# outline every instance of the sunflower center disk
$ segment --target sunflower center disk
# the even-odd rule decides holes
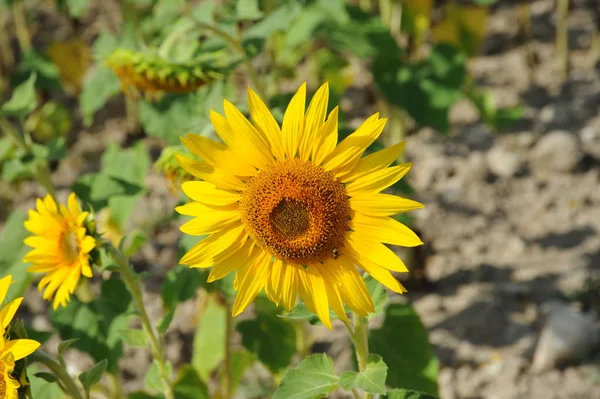
[[[321,262],[332,256],[334,249],[338,249],[342,246],[349,216],[348,198],[343,185],[334,178],[332,174],[309,162],[295,158],[276,162],[249,181],[240,201],[241,218],[250,234],[261,247],[279,259],[299,264],[307,264]]]
[[[62,235],[59,242],[60,248],[60,253],[65,263],[70,264],[74,262],[78,259],[79,249],[79,245],[77,236],[75,231],[73,231],[71,227],[67,227],[67,228]]]

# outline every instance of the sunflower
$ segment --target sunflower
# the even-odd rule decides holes
[[[94,249],[96,242],[94,238],[88,234],[84,223],[89,213],[82,211],[74,193],[68,196],[68,208],[61,204],[59,208],[52,197],[48,194],[43,200],[37,199],[37,210],[29,210],[29,218],[25,223],[25,228],[35,235],[25,239],[25,244],[34,248],[25,257],[23,261],[33,263],[27,271],[46,273],[37,286],[40,291],[46,287],[43,297],[48,300],[54,295],[53,309],[66,305],[75,289],[81,275],[92,278],[92,271],[89,260],[89,253]]]
[[[15,361],[19,360],[27,356],[33,352],[40,346],[39,342],[29,339],[5,340],[6,329],[16,312],[23,299],[22,296],[9,303],[0,310],[0,326],[2,329],[0,335],[0,398],[7,399],[17,399],[17,390],[20,385],[11,375],[15,366]],[[9,287],[12,282],[12,276],[10,275],[0,279],[0,303],[4,302]]]
[[[198,135],[188,135],[182,138],[183,145],[204,161],[178,157],[181,167],[202,181],[184,182],[181,189],[194,201],[176,208],[179,213],[196,217],[181,226],[181,231],[190,235],[208,235],[186,253],[179,263],[198,268],[212,268],[207,281],[218,280],[236,270],[234,287],[237,291],[232,314],[239,315],[264,287],[268,299],[290,311],[299,295],[307,306],[331,329],[330,308],[344,321],[348,321],[343,304],[363,317],[375,310],[357,266],[361,268],[385,286],[399,294],[406,291],[389,271],[408,272],[406,266],[385,244],[415,246],[423,244],[414,232],[389,216],[422,207],[420,203],[381,192],[399,180],[409,171],[411,164],[391,166],[404,148],[403,142],[362,158],[363,153],[380,135],[387,121],[376,114],[367,119],[357,130],[338,144],[338,106],[327,116],[329,90],[326,82],[316,93],[305,112],[306,84],[302,85],[288,104],[281,128],[261,99],[250,88],[248,101],[252,123],[229,101],[224,102],[225,117],[211,110],[211,122],[224,145]]]

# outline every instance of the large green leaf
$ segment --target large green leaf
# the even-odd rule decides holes
[[[274,399],[312,399],[325,397],[337,387],[338,377],[335,372],[333,361],[330,357],[325,354],[315,354],[306,358],[295,368],[288,371],[283,378],[273,398]]]
[[[206,385],[199,376],[196,370],[191,365],[184,365],[180,371],[179,374],[174,383],[173,388],[175,399],[206,399],[210,398],[207,386]]]
[[[163,306],[166,311],[174,309],[179,302],[185,301],[193,297],[198,289],[202,284],[206,277],[197,270],[187,266],[179,265],[167,273],[166,278],[161,288],[161,294],[163,302]]]
[[[388,294],[384,287],[379,282],[369,275],[365,275],[365,282],[370,295],[373,301],[375,309],[375,312],[369,314],[369,319],[370,319],[380,314],[384,309],[388,302]]]
[[[1,108],[2,113],[8,116],[22,118],[32,112],[37,106],[37,100],[35,86],[37,75],[38,74],[32,73],[28,79],[15,88],[9,101],[3,104]]]
[[[51,90],[62,91],[62,87],[59,70],[57,66],[43,54],[39,53],[34,50],[26,51],[22,56],[22,59],[17,70],[11,78],[11,85],[17,85],[26,81],[32,74],[36,74],[37,78],[35,84],[37,88]]]
[[[412,390],[404,389],[395,389],[387,393],[387,399],[438,399],[437,397],[424,393]]]
[[[116,196],[134,196],[144,191],[140,185],[133,184],[119,178],[100,173],[89,173],[80,177],[74,184],[72,189],[83,202],[91,204],[96,211],[108,206],[109,198]]]
[[[57,384],[49,382],[40,377],[35,376],[41,370],[37,364],[34,364],[27,367],[27,372],[29,379],[32,398],[37,399],[64,399],[65,397],[61,390]]]
[[[121,85],[119,80],[113,72],[107,67],[103,66],[99,66],[84,79],[82,90],[79,99],[80,107],[84,120],[84,126],[91,126],[95,113],[105,106],[108,100],[120,92]]]
[[[347,390],[356,389],[361,389],[367,392],[379,394],[385,393],[385,384],[388,367],[379,355],[369,355],[366,369],[361,372],[347,371],[341,374],[339,380],[340,387]]]
[[[250,352],[254,353],[265,366],[275,373],[277,373],[286,368],[290,363],[295,352],[296,346],[296,335],[294,327],[286,320],[278,317],[275,314],[260,312],[255,319],[240,322],[236,327],[242,336],[242,343]]]
[[[23,262],[23,258],[27,252],[31,249],[24,244],[24,239],[31,234],[24,228],[24,222],[28,217],[23,211],[12,211],[9,216],[0,235],[0,278],[12,273],[14,282],[8,294],[8,300],[12,300],[16,297],[21,296],[28,286],[31,284],[32,276],[26,272],[28,265]]]
[[[120,277],[114,275],[109,279],[103,282],[100,296],[94,301],[86,304],[82,303],[74,296],[66,307],[51,312],[51,322],[58,331],[62,339],[79,339],[70,345],[88,354],[98,362],[104,359],[108,361],[107,370],[114,374],[119,371],[118,362],[123,353],[122,342],[119,331],[128,328],[131,318],[132,299]]]
[[[370,352],[381,356],[389,368],[387,378],[387,385],[394,387],[404,387],[432,394],[437,394],[438,388],[437,383],[438,361],[428,340],[428,334],[418,315],[411,305],[396,303],[388,306],[386,310],[384,324],[380,329],[372,330],[369,335],[369,346]]]
[[[224,358],[225,350],[225,341],[223,338],[226,332],[227,308],[217,300],[214,296],[207,297],[207,302],[199,321],[193,343],[192,364],[203,381],[208,381],[211,374],[218,366]]]

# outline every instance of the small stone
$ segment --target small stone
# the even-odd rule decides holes
[[[532,369],[536,373],[550,370],[557,366],[576,363],[585,359],[600,342],[600,333],[597,327],[595,318],[572,309],[565,303],[554,301],[547,304],[547,320],[543,328],[534,353]]]
[[[500,146],[496,146],[487,153],[486,159],[489,170],[494,174],[500,177],[509,178],[515,176],[521,169],[523,165],[522,159],[518,153],[507,150]]]
[[[485,181],[488,175],[488,170],[485,157],[481,152],[472,152],[467,160],[462,173],[463,177],[469,180],[474,182],[479,181]]]
[[[495,137],[489,126],[485,124],[478,124],[473,126],[466,129],[463,134],[468,146],[473,150],[478,150],[483,151],[487,150],[492,147]]]
[[[582,144],[583,150],[585,153],[599,160],[600,160],[600,126],[594,125],[589,125],[580,130],[580,136]]]
[[[541,171],[566,173],[574,171],[578,166],[584,155],[577,137],[566,131],[553,131],[543,136],[534,147],[531,154],[531,161],[533,166]]]

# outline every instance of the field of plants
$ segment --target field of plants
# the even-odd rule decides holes
[[[0,327],[0,399],[240,399],[244,398],[453,399],[600,399],[600,2],[593,0],[0,0]]]

